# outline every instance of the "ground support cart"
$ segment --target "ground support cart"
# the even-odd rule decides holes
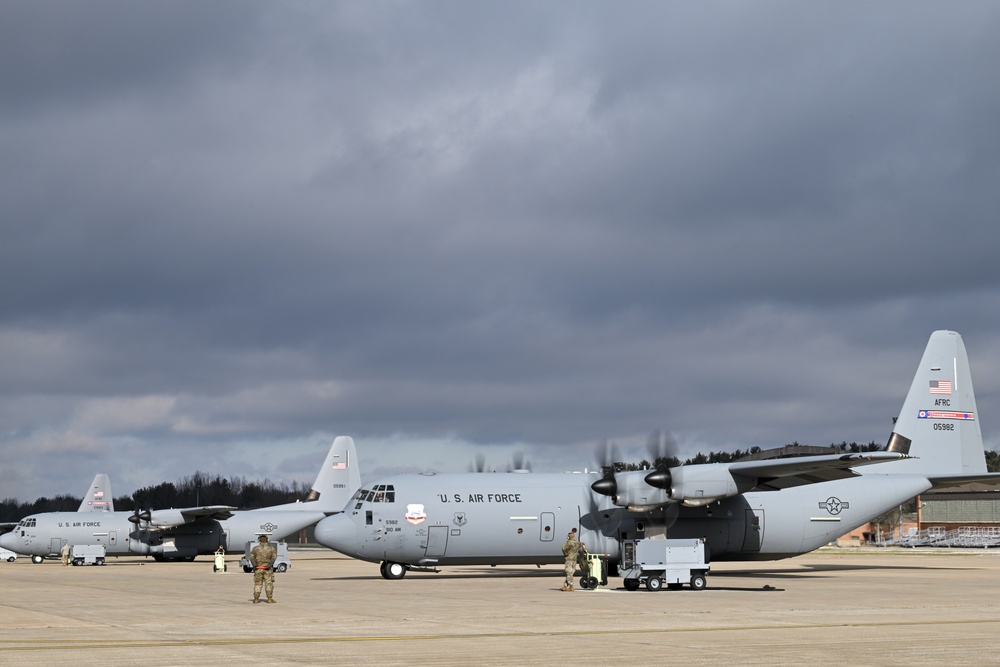
[[[588,553],[583,556],[581,566],[583,573],[579,583],[581,588],[586,589],[595,589],[599,586],[606,586],[608,582],[608,554],[592,554]]]
[[[71,561],[74,566],[80,566],[84,564],[105,565],[106,550],[105,545],[98,545],[72,545],[72,552]]]
[[[642,539],[623,542],[623,556],[620,574],[624,580],[624,588],[629,591],[635,591],[643,584],[651,591],[658,591],[665,585],[672,590],[681,589],[686,582],[694,590],[703,590],[706,586],[706,576],[711,567],[707,561],[706,545],[703,539]]]

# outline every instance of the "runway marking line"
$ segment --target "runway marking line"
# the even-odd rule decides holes
[[[484,639],[537,638],[567,636],[669,634],[712,632],[848,628],[876,628],[899,627],[1000,624],[1000,619],[967,619],[951,621],[910,621],[863,623],[827,623],[750,626],[728,626],[697,628],[653,628],[649,629],[530,632],[439,634],[385,636],[317,637],[302,637],[296,638],[280,637],[264,638],[202,639],[150,641],[126,640],[62,640],[57,643],[48,643],[49,640],[24,640],[0,639],[0,643],[23,644],[23,646],[0,646],[0,652],[95,649],[119,649],[169,647],[188,647],[316,643],[372,642],[414,641],[450,639]]]

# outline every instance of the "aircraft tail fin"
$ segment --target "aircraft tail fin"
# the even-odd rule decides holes
[[[894,463],[879,472],[909,473],[932,477],[986,474],[984,449],[967,353],[961,336],[956,332],[941,330],[932,333],[888,443],[887,450],[907,454],[915,458]]]
[[[352,438],[347,436],[338,436],[334,441],[306,500],[320,504],[324,511],[334,512],[341,511],[361,485],[359,468],[355,444]]]
[[[87,491],[77,512],[114,511],[113,499],[109,476],[103,473],[99,473],[95,477]]]

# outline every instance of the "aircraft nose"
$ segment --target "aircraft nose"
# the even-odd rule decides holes
[[[348,555],[353,555],[356,551],[355,537],[356,529],[354,522],[346,515],[342,513],[322,519],[316,526],[314,532],[316,541],[322,545]]]
[[[13,532],[8,532],[0,536],[0,547],[13,551],[17,545],[17,541],[16,536]]]

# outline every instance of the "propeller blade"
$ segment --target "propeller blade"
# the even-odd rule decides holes
[[[652,432],[647,440],[647,448],[651,465],[656,468],[664,469],[680,465],[680,461],[677,455],[679,452],[679,444],[672,434],[661,429],[657,429]]]
[[[472,472],[481,473],[485,471],[486,463],[485,455],[480,452],[476,453],[474,461],[469,467],[469,471]]]

